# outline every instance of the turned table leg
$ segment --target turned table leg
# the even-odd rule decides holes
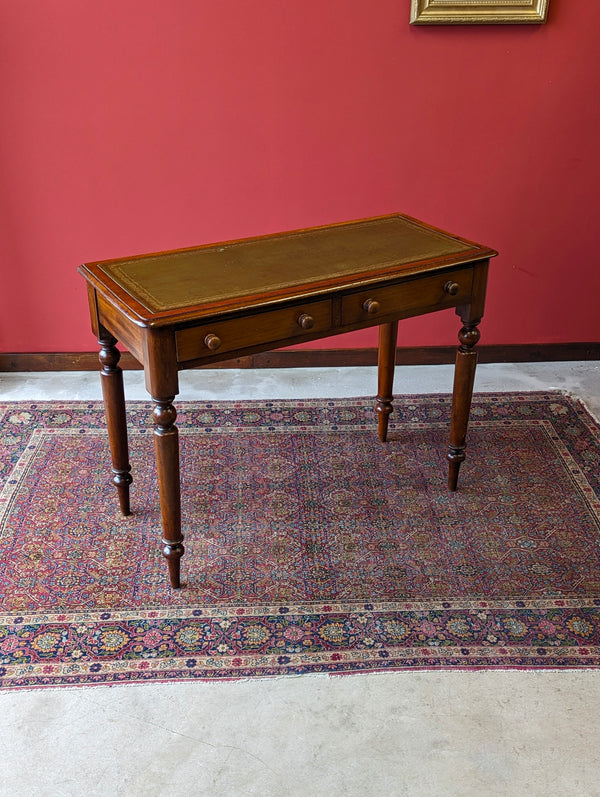
[[[460,343],[456,356],[451,417],[450,444],[448,453],[449,467],[448,486],[450,491],[456,491],[460,465],[465,459],[466,438],[473,390],[477,359],[477,352],[473,350],[480,337],[480,333],[477,327],[480,319],[465,322],[458,336]]]
[[[175,422],[177,413],[172,403],[174,396],[163,398],[154,398],[153,418],[155,425],[154,436],[163,531],[163,545],[162,552],[167,561],[171,586],[175,589],[180,588],[180,560],[184,553],[183,538],[181,530],[180,480],[178,432]]]
[[[398,326],[398,321],[382,324],[379,328],[378,373],[378,394],[375,408],[378,415],[378,433],[380,441],[385,442],[387,438],[388,420],[393,408],[393,383]]]
[[[113,480],[118,492],[120,507],[123,515],[130,515],[129,487],[132,481],[130,470],[124,393],[122,371],[118,364],[120,359],[120,353],[116,347],[117,340],[111,335],[104,331],[98,341],[101,346],[99,358],[102,365],[101,374],[101,382],[112,462]]]

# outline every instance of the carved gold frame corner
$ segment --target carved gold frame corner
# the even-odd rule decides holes
[[[410,23],[415,25],[436,24],[494,24],[519,23],[540,24],[546,21],[549,0],[411,0]]]

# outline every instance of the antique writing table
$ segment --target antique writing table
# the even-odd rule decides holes
[[[101,378],[114,476],[123,515],[130,514],[129,494],[130,476],[124,393],[117,341],[121,341],[144,367],[146,386],[154,402],[155,446],[163,530],[163,548],[173,589],[180,587],[180,559],[184,552],[181,528],[179,454],[174,398],[178,393],[178,370],[359,329],[379,325],[378,393],[376,403],[379,438],[385,442],[389,415],[392,410],[392,391],[398,320],[453,307],[462,321],[455,367],[449,450],[449,490],[456,490],[459,467],[465,456],[464,452],[477,355],[473,349],[479,338],[477,326],[483,315],[489,258],[497,252],[398,214],[329,226],[131,258],[84,264],[79,271],[87,279],[92,326],[100,345]]]

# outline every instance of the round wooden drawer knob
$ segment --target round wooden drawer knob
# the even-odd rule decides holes
[[[444,286],[444,291],[451,296],[455,296],[459,292],[460,288],[459,284],[452,281],[448,281]]]
[[[380,308],[380,303],[376,300],[369,298],[363,304],[363,309],[369,314],[375,314],[379,312]]]
[[[297,319],[297,323],[299,327],[305,330],[311,329],[314,325],[314,318],[310,315],[306,313],[302,313]]]
[[[216,351],[220,347],[222,342],[220,338],[216,334],[212,333],[208,333],[204,339],[204,343],[206,347],[212,351]]]

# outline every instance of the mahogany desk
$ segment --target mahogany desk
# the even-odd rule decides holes
[[[402,215],[396,214],[335,225],[130,258],[85,264],[78,269],[87,282],[92,326],[100,345],[101,378],[114,476],[123,515],[130,515],[129,488],[131,481],[123,384],[116,342],[121,341],[144,367],[146,386],[154,402],[155,446],[163,530],[163,553],[166,558],[172,587],[180,587],[180,559],[184,552],[181,528],[179,450],[174,399],[178,392],[178,370],[379,325],[378,393],[376,403],[379,437],[385,442],[389,415],[392,410],[392,391],[398,320],[452,307],[462,320],[455,368],[449,450],[449,490],[456,490],[459,467],[463,460],[477,356],[474,347],[479,338],[478,324],[483,315],[489,259],[498,253]]]

